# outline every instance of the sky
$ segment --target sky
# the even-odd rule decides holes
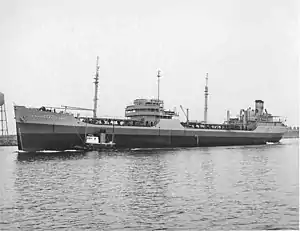
[[[189,109],[190,120],[204,120],[204,100],[205,72],[209,76],[208,122],[219,123],[225,121],[227,109],[231,111],[231,116],[236,116],[240,109],[254,107],[254,101],[258,99],[264,100],[266,109],[274,115],[286,117],[288,125],[299,126],[299,20],[297,0],[253,0],[249,1],[233,0],[197,0],[193,1],[163,0],[90,1],[34,0],[20,1],[0,1],[0,92],[4,92],[10,133],[15,133],[15,126],[13,104],[36,107],[65,105],[92,108],[94,93],[93,79],[96,68],[96,57],[99,56],[99,87],[98,116],[124,116],[124,108],[138,98],[148,98],[157,97],[157,70],[161,70],[160,98],[164,100],[166,108],[171,109],[175,107],[180,114],[180,119],[186,119],[180,109],[180,105]]]

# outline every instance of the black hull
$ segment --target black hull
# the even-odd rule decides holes
[[[142,135],[114,135],[114,141],[117,145],[113,148],[156,148],[179,147],[198,147],[221,146],[250,145],[266,144],[266,142],[279,142],[282,137],[274,137],[270,139],[249,137],[198,137],[198,141],[195,136],[176,136],[172,137],[168,136]],[[42,150],[56,150],[60,151],[73,149],[84,146],[85,134],[68,134],[38,133],[36,134],[18,134],[18,149],[31,152]]]
[[[39,133],[35,134],[21,134],[23,135],[18,134],[18,149],[20,150],[32,152],[34,151],[47,150],[54,150],[61,151],[65,150],[76,149],[76,147],[81,146],[83,147],[85,144],[84,139],[85,139],[84,135],[74,134],[57,134],[49,133],[51,134],[43,133],[41,134]]]
[[[273,142],[275,143],[280,141],[280,137],[268,140],[260,138],[230,137],[199,137],[197,142],[197,138],[192,136],[177,136],[173,137],[165,136],[149,136],[123,135],[119,135],[115,137],[115,142],[118,143],[117,147],[136,148],[153,148],[157,147],[161,148],[168,147],[205,147],[224,146],[247,145],[253,145],[266,144],[266,142]]]

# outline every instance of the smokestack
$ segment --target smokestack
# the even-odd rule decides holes
[[[264,101],[260,100],[255,100],[255,114],[261,115],[262,114],[263,114],[264,105]]]
[[[204,121],[205,125],[207,122],[207,118],[208,104],[208,73],[206,73],[206,79],[205,92],[204,90],[205,95],[205,99],[204,114]]]

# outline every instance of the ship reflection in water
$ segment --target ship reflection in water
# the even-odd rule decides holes
[[[0,230],[60,229],[125,230],[152,230],[157,229],[198,230],[211,229],[209,230],[232,229],[240,230],[255,229],[298,229],[299,214],[298,183],[298,140],[284,140],[279,144],[273,144],[258,146],[193,148],[157,149],[122,151],[41,154],[19,155],[10,147],[1,149],[0,161],[1,165]]]

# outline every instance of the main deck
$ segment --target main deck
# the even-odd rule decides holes
[[[99,118],[87,117],[78,117],[79,120],[85,123],[96,125],[118,126],[125,127],[123,126],[138,127],[155,127],[159,122],[159,120],[155,121],[152,126],[149,124],[142,123],[139,121],[134,119],[124,118],[115,118],[103,117]],[[183,128],[200,129],[223,130],[249,131],[253,131],[257,128],[257,123],[245,124],[247,125],[241,124],[225,124],[227,123],[219,124],[205,124],[201,122],[195,121],[190,121],[188,122],[180,122],[180,123]],[[274,125],[275,126],[280,124],[280,122],[264,122],[270,125]]]

